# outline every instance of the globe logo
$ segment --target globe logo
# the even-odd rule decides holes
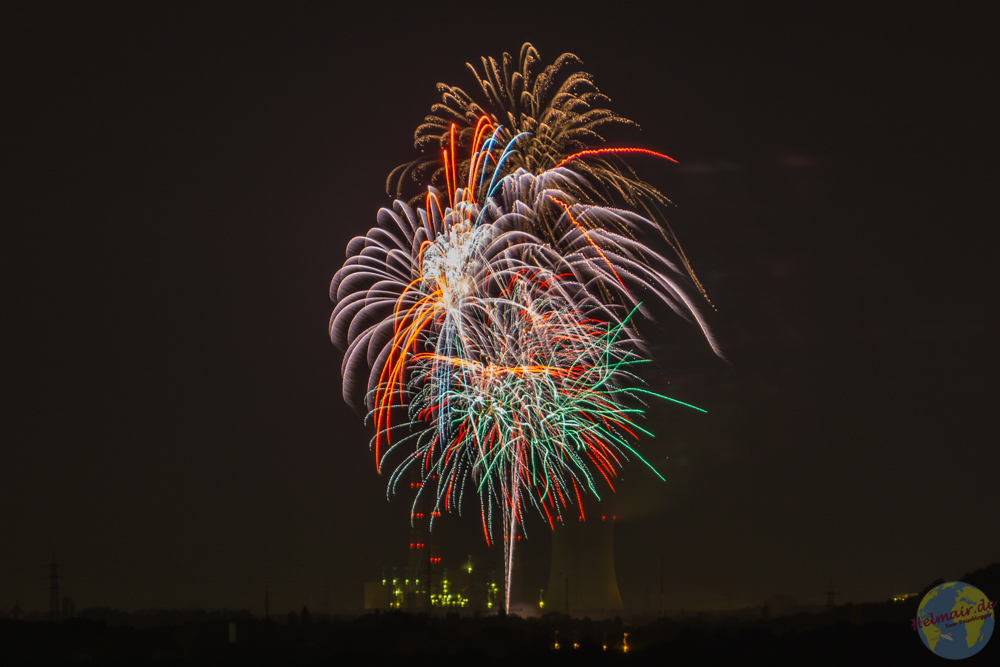
[[[995,622],[995,601],[990,601],[982,591],[963,582],[948,582],[932,589],[924,597],[919,606],[916,619],[911,624],[929,650],[942,657],[955,660],[969,657],[981,651],[991,637]]]

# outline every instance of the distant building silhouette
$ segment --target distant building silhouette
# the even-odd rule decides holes
[[[835,607],[835,595],[838,593],[833,589],[832,576],[829,580],[828,590],[826,591],[827,599],[827,604],[828,610],[832,612]]]
[[[766,599],[764,603],[764,607],[767,611],[766,615],[762,612],[762,616],[769,617],[778,617],[790,615],[796,613],[800,608],[798,599],[793,596],[786,594],[773,594]]]
[[[440,515],[432,507],[433,497],[420,495],[412,508],[406,566],[401,568],[393,567],[389,570],[391,577],[384,568],[381,582],[367,582],[364,586],[364,610],[398,610],[421,611],[469,609],[489,610],[497,607],[499,592],[492,572],[474,570],[471,556],[464,564],[450,570],[443,565],[438,538],[430,529],[432,520]],[[423,483],[418,473],[413,471],[410,478],[410,487],[414,494],[418,494]]]
[[[433,575],[434,579],[417,578],[421,571],[412,567],[402,568],[402,576],[397,568],[391,568],[391,577],[384,570],[381,582],[366,582],[364,588],[364,608],[369,611],[377,610],[425,611],[462,609],[486,611],[498,608],[501,592],[496,582],[495,571],[474,569],[471,556],[457,568],[450,569],[442,565],[439,556],[428,556],[434,559],[425,572]]]

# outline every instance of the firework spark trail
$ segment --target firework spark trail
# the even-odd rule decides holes
[[[487,118],[496,129],[498,142],[508,144],[516,137],[527,137],[508,161],[503,176],[519,169],[538,175],[573,162],[570,168],[581,176],[567,192],[583,204],[608,205],[616,197],[656,222],[660,239],[669,245],[699,292],[708,301],[707,294],[662,211],[671,202],[663,193],[637,176],[630,166],[619,158],[621,154],[644,153],[677,162],[668,156],[642,148],[594,148],[605,141],[600,133],[613,126],[638,126],[605,107],[611,101],[597,89],[590,74],[579,70],[583,63],[573,54],[563,54],[552,64],[540,69],[538,52],[530,43],[524,43],[517,59],[504,52],[502,59],[482,58],[482,71],[467,63],[485,102],[478,103],[460,88],[441,83],[437,85],[442,97],[415,132],[414,146],[422,156],[393,170],[386,182],[386,192],[394,191],[399,199],[415,186],[420,198],[427,186],[448,181],[448,174],[464,173],[475,160],[456,160],[452,149],[450,163],[441,158],[447,146],[469,147],[478,137],[481,118]]]
[[[508,589],[518,526],[523,523],[523,498],[527,498],[549,522],[561,519],[581,487],[600,497],[594,476],[598,474],[611,486],[616,467],[630,455],[640,458],[628,442],[638,428],[631,417],[642,410],[625,408],[621,400],[640,395],[627,384],[636,380],[627,367],[640,361],[622,345],[623,324],[613,327],[581,316],[559,297],[541,297],[522,287],[528,280],[517,282],[510,293],[489,303],[488,323],[465,340],[465,357],[450,357],[428,352],[413,356],[415,372],[407,402],[411,421],[404,426],[413,432],[386,452],[415,443],[411,453],[391,476],[390,492],[411,466],[417,466],[422,479],[437,481],[421,487],[420,493],[435,493],[434,516],[443,511],[460,510],[461,495],[452,489],[477,488],[488,540],[494,505],[500,506]],[[573,489],[573,495],[560,491]]]
[[[647,149],[591,148],[599,125],[629,122],[593,105],[606,102],[584,73],[565,73],[579,61],[566,55],[538,74],[536,52],[526,44],[516,75],[509,55],[504,57],[503,74],[495,60],[482,61],[488,75],[477,78],[493,112],[484,111],[459,89],[444,87],[445,100],[417,131],[417,146],[430,152],[395,173],[399,180],[431,174],[420,197],[379,211],[376,227],[349,242],[346,262],[331,282],[331,296],[337,303],[329,325],[331,338],[343,351],[344,399],[367,414],[376,429],[372,444],[379,471],[390,456],[404,455],[390,477],[388,492],[392,494],[405,470],[417,470],[424,481],[416,494],[435,494],[435,512],[459,510],[467,487],[477,492],[486,540],[492,542],[493,507],[499,508],[503,531],[507,608],[516,539],[526,505],[534,507],[551,525],[575,505],[583,519],[581,490],[599,498],[597,478],[611,485],[617,469],[630,457],[642,459],[631,445],[644,430],[635,423],[647,392],[631,370],[644,360],[644,347],[633,322],[636,313],[647,315],[641,299],[663,302],[699,326],[713,349],[719,351],[700,313],[679,283],[679,268],[651,248],[656,237],[665,238],[693,279],[687,260],[647,204],[667,201],[659,192],[610,159],[635,152],[670,158]],[[600,193],[612,190],[648,215],[610,206]]]

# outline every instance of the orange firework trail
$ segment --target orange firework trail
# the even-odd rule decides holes
[[[669,156],[655,151],[639,148],[604,148],[602,149],[592,149],[580,151],[567,157],[557,164],[554,168],[559,168],[572,161],[584,157],[611,154],[646,154],[666,159],[677,164],[677,161]]]
[[[617,470],[627,459],[642,459],[636,449],[645,397],[658,396],[642,388],[633,371],[646,355],[635,325],[644,311],[638,297],[663,303],[695,322],[718,352],[706,324],[683,286],[684,273],[653,247],[657,239],[667,240],[692,278],[687,259],[649,207],[667,201],[656,190],[606,158],[643,154],[674,160],[649,149],[588,146],[603,124],[628,122],[599,107],[603,99],[587,76],[565,70],[579,61],[565,55],[549,68],[536,69],[537,52],[526,44],[517,68],[504,66],[504,83],[494,62],[489,76],[477,78],[488,103],[480,108],[464,92],[445,86],[444,106],[451,121],[434,114],[417,131],[417,145],[425,156],[393,173],[389,181],[414,180],[422,186],[418,197],[379,211],[375,228],[348,243],[347,260],[330,285],[336,307],[330,321],[330,337],[343,351],[344,399],[369,416],[375,430],[372,445],[379,472],[391,456],[403,458],[390,473],[390,495],[405,472],[416,470],[422,480],[415,492],[434,496],[433,520],[442,511],[459,510],[464,495],[477,494],[486,540],[492,542],[494,512],[501,518],[508,594],[516,537],[526,509],[534,508],[550,524],[576,513],[583,519],[583,494],[600,497],[598,481],[612,489]],[[601,192],[618,193],[625,207],[602,199]]]

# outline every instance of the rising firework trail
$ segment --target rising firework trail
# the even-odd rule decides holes
[[[645,398],[662,397],[645,390],[633,371],[648,355],[635,323],[649,314],[643,302],[662,302],[698,326],[717,353],[717,345],[683,284],[688,277],[701,288],[657,207],[667,200],[620,160],[639,152],[672,159],[651,149],[598,147],[600,125],[629,122],[600,107],[605,100],[585,73],[570,70],[580,62],[568,53],[537,74],[537,52],[525,44],[517,70],[506,53],[501,64],[484,58],[485,76],[475,75],[486,102],[480,106],[460,89],[442,85],[443,101],[416,131],[416,146],[423,156],[390,174],[399,196],[392,208],[379,211],[376,227],[349,242],[346,261],[331,283],[331,297],[337,304],[330,322],[330,338],[343,351],[343,396],[375,426],[372,446],[379,472],[390,459],[397,461],[387,488],[390,496],[405,472],[416,470],[423,481],[417,494],[434,494],[435,512],[460,510],[463,496],[476,494],[486,542],[493,542],[494,512],[499,509],[505,557],[506,605],[509,609],[514,546],[525,508],[533,508],[551,525],[573,513],[584,519],[582,495],[600,496],[601,481],[612,489],[617,470],[628,458],[643,459],[635,449]],[[654,250],[658,239],[673,250],[674,261]],[[406,201],[403,190],[414,183],[422,190]]]

